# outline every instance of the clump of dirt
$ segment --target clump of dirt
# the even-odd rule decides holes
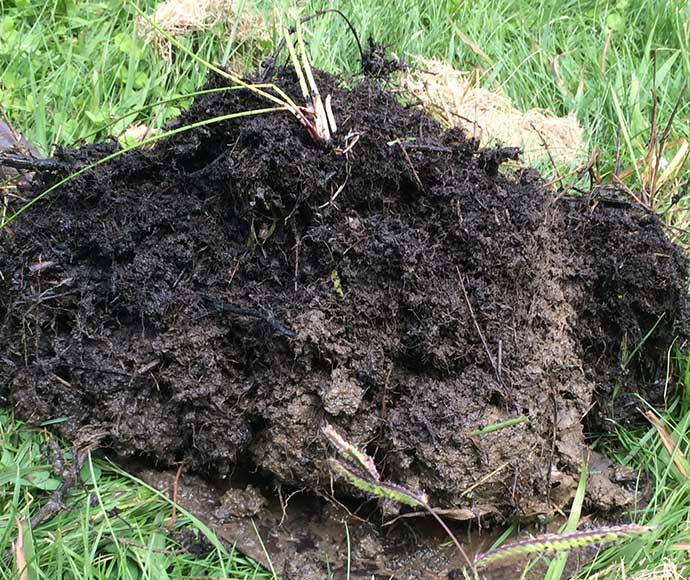
[[[134,151],[82,174],[0,233],[0,375],[21,417],[35,422],[64,417],[58,428],[71,437],[87,426],[107,432],[109,446],[123,456],[152,456],[163,465],[183,461],[188,469],[216,477],[241,472],[268,481],[331,493],[330,451],[319,430],[325,421],[373,456],[385,479],[429,492],[433,503],[469,517],[525,517],[549,511],[570,500],[586,446],[582,421],[611,406],[614,383],[626,394],[641,390],[654,399],[665,387],[654,381],[675,336],[686,331],[688,308],[685,290],[687,263],[653,214],[603,189],[579,199],[558,200],[531,169],[505,176],[495,169],[513,151],[482,149],[459,130],[445,131],[421,111],[405,108],[373,78],[363,78],[348,89],[330,75],[318,75],[322,94],[331,94],[339,130],[334,148],[313,141],[298,120],[282,112],[207,125],[163,140],[152,149]],[[245,90],[201,95],[175,125],[267,106],[259,97]],[[59,152],[60,168],[104,157],[116,144]],[[294,73],[284,69],[275,80],[295,100],[301,92]],[[37,192],[63,173],[39,172],[34,181]],[[334,488],[344,497],[360,493],[341,483]],[[520,419],[502,430],[484,429],[510,419]]]

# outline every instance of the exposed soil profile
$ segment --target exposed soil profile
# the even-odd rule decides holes
[[[687,331],[686,259],[666,237],[659,219],[614,190],[600,189],[582,197],[558,199],[532,169],[504,175],[497,168],[511,150],[480,149],[458,131],[447,132],[418,110],[404,107],[376,80],[365,77],[348,89],[332,76],[318,75],[322,94],[330,93],[339,127],[336,146],[349,134],[360,138],[347,154],[316,144],[292,115],[279,113],[218,123],[184,133],[108,162],[70,182],[0,233],[0,379],[20,416],[34,422],[66,416],[57,427],[72,438],[84,427],[107,432],[107,445],[122,456],[149,456],[166,466],[183,460],[187,469],[216,478],[236,474],[331,494],[332,478],[326,459],[333,453],[319,432],[324,421],[374,456],[385,479],[428,492],[433,504],[488,521],[547,513],[571,499],[586,447],[584,425],[601,426],[604,415],[623,422],[638,419],[634,392],[662,405],[667,354],[675,337]],[[176,124],[266,106],[263,100],[244,90],[201,95]],[[627,502],[631,494],[609,473],[590,483],[590,507],[608,509]],[[56,158],[76,164],[100,158],[116,146],[106,144],[59,152]],[[274,81],[296,100],[300,91],[293,73],[283,71]],[[35,193],[64,175],[46,172],[35,177]],[[522,421],[482,436],[475,431],[512,418]],[[336,480],[335,493],[341,497],[362,497],[358,491]]]

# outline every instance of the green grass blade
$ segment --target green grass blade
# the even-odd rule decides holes
[[[588,469],[587,462],[583,461],[582,471],[567,523],[564,527],[563,532],[565,535],[575,533],[581,516],[582,508],[584,501],[588,476]],[[557,556],[550,564],[544,580],[561,580],[564,571],[568,556],[568,552],[563,552]]]
[[[49,194],[70,181],[90,170],[130,152],[168,137],[189,131],[204,126],[229,120],[270,113],[282,110],[274,107],[237,112],[202,120],[195,123],[176,128],[147,138],[142,141],[126,147],[114,153],[108,155],[66,177],[33,198],[0,223],[0,230],[14,222],[17,218]]]

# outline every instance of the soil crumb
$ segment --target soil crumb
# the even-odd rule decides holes
[[[325,421],[374,457],[383,479],[428,492],[433,504],[488,523],[549,513],[571,500],[587,445],[582,425],[600,425],[604,416],[623,422],[637,418],[633,393],[663,404],[667,352],[677,336],[687,333],[686,259],[667,238],[659,219],[615,190],[600,189],[578,199],[558,199],[532,169],[505,175],[496,168],[512,151],[483,149],[457,129],[445,130],[419,110],[404,107],[375,79],[365,77],[348,86],[321,72],[317,81],[324,96],[330,94],[338,129],[333,147],[315,142],[297,119],[283,112],[213,123],[160,141],[154,148],[131,152],[89,171],[59,189],[0,234],[0,378],[21,417],[34,422],[64,418],[56,427],[69,437],[88,427],[108,432],[108,446],[122,456],[145,456],[216,478],[248,473],[263,481],[356,501],[362,493],[332,478],[326,459],[333,453],[319,432]],[[172,126],[267,106],[257,94],[236,90],[202,95]],[[115,142],[58,152],[59,167],[82,165],[116,150]],[[298,102],[301,91],[295,74],[281,69],[274,81]],[[591,507],[610,508],[610,486],[602,480]],[[65,175],[59,171],[36,173],[35,193]],[[221,87],[223,80],[213,77],[207,87]],[[486,428],[511,420],[505,428]]]

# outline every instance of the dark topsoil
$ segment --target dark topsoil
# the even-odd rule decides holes
[[[638,420],[634,391],[662,405],[667,352],[676,334],[684,335],[688,316],[685,257],[668,240],[657,217],[611,190],[600,189],[580,198],[557,199],[532,169],[506,176],[496,170],[505,150],[481,149],[457,131],[445,132],[421,111],[403,106],[377,81],[366,77],[348,89],[328,75],[319,75],[323,95],[331,93],[339,128],[336,147],[360,138],[347,154],[314,143],[294,116],[278,113],[223,122],[187,132],[102,165],[64,186],[0,234],[0,379],[20,416],[34,422],[66,416],[58,428],[74,439],[86,430],[107,433],[105,443],[121,455],[144,455],[215,477],[237,474],[330,493],[331,477],[326,460],[332,453],[319,431],[325,421],[372,454],[386,479],[428,492],[434,505],[463,508],[467,516],[524,517],[546,512],[570,499],[586,446],[585,425],[600,428],[606,415],[619,421]],[[267,105],[249,92],[237,91],[200,96],[175,125]],[[630,499],[626,490],[604,473],[590,484],[590,506],[610,509]],[[113,144],[59,152],[57,158],[77,167],[115,150]],[[480,437],[472,431],[518,416],[528,421]],[[283,71],[275,81],[296,98],[299,92],[295,77]],[[35,178],[36,192],[62,175],[46,171]],[[623,370],[621,364],[654,325],[655,329]],[[361,495],[342,482],[334,488],[341,497]]]

